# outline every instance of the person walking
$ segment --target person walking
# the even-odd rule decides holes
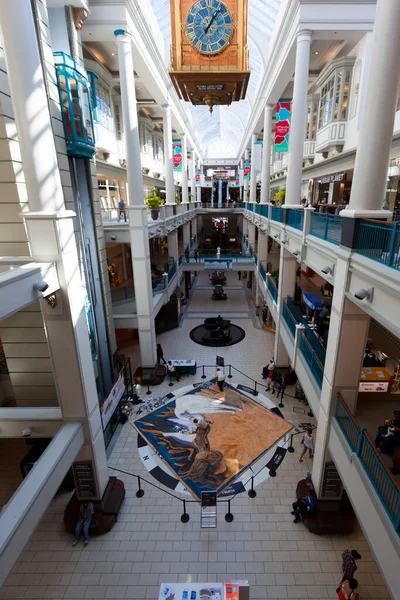
[[[313,447],[314,441],[312,435],[312,429],[308,428],[304,435],[303,440],[303,450],[300,456],[299,461],[301,464],[303,461],[303,457],[308,451],[310,460],[313,456]]]
[[[156,351],[157,355],[157,364],[160,364],[161,360],[162,360],[164,364],[167,364],[167,362],[164,357],[163,350],[163,349],[160,343],[159,344],[158,342]]]
[[[283,400],[284,394],[286,387],[286,383],[285,376],[286,375],[282,374],[280,381],[277,385],[276,383],[276,396],[277,398],[281,397],[281,400]]]
[[[217,383],[220,391],[223,392],[225,377],[225,376],[221,369],[219,368],[217,368],[216,373]]]
[[[274,357],[272,357],[269,362],[267,366],[267,384],[266,391],[269,391],[270,389],[271,384],[273,384],[275,380],[275,366]]]
[[[82,503],[80,507],[79,514],[79,519],[75,529],[75,540],[73,541],[72,546],[76,546],[80,540],[80,537],[82,530],[84,535],[84,546],[87,546],[89,542],[89,529],[93,516],[94,512],[94,508],[93,503],[90,502],[86,503]]]
[[[346,580],[350,580],[354,578],[354,572],[358,569],[356,561],[361,559],[362,557],[358,551],[354,550],[345,550],[342,554],[342,569],[343,575],[342,582]]]
[[[124,221],[127,222],[126,210],[126,206],[124,200],[121,199],[118,204],[118,212],[119,210],[118,223],[121,219],[122,213],[124,216]]]
[[[336,589],[338,600],[359,600],[360,597],[358,593],[355,591],[358,586],[358,581],[353,578],[348,580],[343,581],[340,587]]]
[[[198,261],[198,252],[196,249],[194,252],[194,257],[196,264]]]
[[[190,248],[186,247],[184,252],[185,256],[186,262],[189,263],[190,254],[189,249]]]

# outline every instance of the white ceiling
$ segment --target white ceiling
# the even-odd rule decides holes
[[[193,126],[196,131],[202,151],[203,158],[217,157],[222,158],[231,158],[236,156],[243,136],[249,114],[260,82],[261,76],[265,69],[269,52],[269,43],[280,6],[282,0],[248,0],[248,38],[249,58],[251,74],[246,99],[242,101],[233,103],[230,107],[215,107],[211,117],[207,106],[190,106],[193,117]],[[169,48],[171,40],[170,0],[150,0],[154,12],[165,40],[165,47]]]

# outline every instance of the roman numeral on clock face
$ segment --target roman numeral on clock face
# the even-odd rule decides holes
[[[193,30],[187,32],[187,35],[189,42],[193,43],[195,41],[196,37],[196,36]]]
[[[203,50],[202,49],[202,43],[199,39],[195,45],[196,49],[199,51]]]
[[[224,43],[228,43],[230,40],[230,35],[229,35],[225,32],[224,31],[221,37],[221,39]]]

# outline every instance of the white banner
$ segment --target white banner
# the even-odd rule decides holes
[[[253,172],[260,171],[261,171],[262,165],[262,142],[255,142],[252,148],[252,166]]]

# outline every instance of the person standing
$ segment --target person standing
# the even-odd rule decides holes
[[[186,247],[184,252],[185,256],[186,262],[189,263],[190,254],[189,249],[190,248]]]
[[[118,209],[119,213],[118,220],[119,222],[121,219],[122,213],[124,216],[124,221],[127,222],[126,211],[126,206],[124,200],[121,199],[118,204]]]
[[[275,380],[275,366],[274,357],[272,357],[269,362],[267,366],[267,386],[266,391],[269,391],[270,389],[271,384],[273,384]]]
[[[314,441],[312,435],[312,429],[308,428],[304,435],[303,440],[303,450],[300,456],[299,461],[301,464],[303,461],[303,457],[308,451],[310,460],[313,456],[313,443]]]
[[[342,582],[346,580],[350,580],[354,578],[354,572],[358,569],[356,561],[361,559],[362,557],[358,551],[354,550],[345,550],[342,554],[342,569],[343,575]]]
[[[194,257],[196,264],[198,261],[198,252],[196,249],[194,252]]]
[[[217,368],[216,373],[217,383],[220,391],[223,392],[225,377],[225,376],[221,369],[219,368]]]
[[[157,364],[160,364],[161,360],[162,360],[165,365],[166,363],[166,361],[164,357],[163,350],[163,349],[160,343],[159,344],[158,342],[156,351],[157,355]]]
[[[86,503],[82,503],[80,507],[79,514],[79,519],[75,529],[75,540],[73,541],[72,546],[76,546],[80,540],[80,537],[82,530],[84,535],[84,546],[87,546],[89,542],[89,529],[93,516],[94,512],[94,508],[93,503],[90,502]]]

